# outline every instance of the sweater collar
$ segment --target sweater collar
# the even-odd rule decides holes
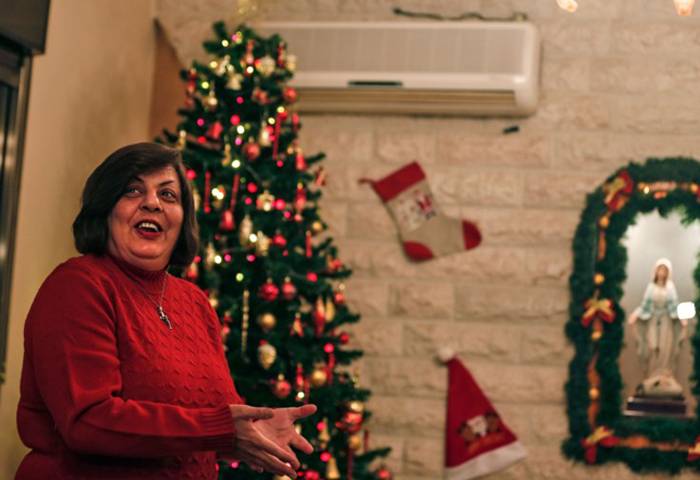
[[[162,285],[165,275],[167,275],[167,269],[157,270],[155,271],[142,269],[131,264],[122,259],[116,257],[107,252],[105,256],[124,273],[131,278],[149,287],[158,286]]]

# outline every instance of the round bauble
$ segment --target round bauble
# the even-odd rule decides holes
[[[297,289],[296,287],[289,277],[286,277],[281,287],[282,295],[285,300],[291,300],[295,297],[297,293]]]
[[[285,379],[284,375],[280,374],[277,379],[273,383],[272,389],[273,393],[277,398],[282,399],[287,398],[290,394],[292,390],[291,384]]]
[[[325,367],[318,364],[311,373],[309,379],[312,386],[316,388],[322,387],[326,384],[328,377]]]
[[[272,301],[276,300],[279,294],[279,288],[273,283],[271,279],[268,279],[260,288],[258,292],[258,296],[262,299],[266,301]]]
[[[277,321],[275,315],[269,312],[265,312],[258,316],[257,321],[258,324],[264,332],[268,332],[273,329],[276,325]]]
[[[249,142],[244,145],[242,150],[245,157],[248,161],[254,161],[259,158],[261,152],[260,145],[254,142]]]

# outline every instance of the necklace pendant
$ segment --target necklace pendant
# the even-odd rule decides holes
[[[162,306],[158,305],[157,308],[157,312],[161,320],[171,330],[173,329],[172,324],[169,319],[167,315],[164,311]]]

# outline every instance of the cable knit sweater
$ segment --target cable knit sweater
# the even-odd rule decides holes
[[[231,451],[235,434],[228,403],[242,403],[234,388],[221,346],[218,320],[203,292],[184,280],[168,275],[162,306],[172,323],[172,331],[159,319],[154,302],[159,299],[165,273],[140,270],[110,256],[87,255],[71,259],[57,267],[43,283],[30,310],[25,327],[25,348],[17,419],[20,437],[31,450],[18,469],[16,479],[216,479],[216,452]]]

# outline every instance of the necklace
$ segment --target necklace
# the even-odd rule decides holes
[[[140,284],[139,286],[142,290],[145,295],[151,303],[153,303],[156,308],[156,312],[163,323],[171,330],[173,330],[172,324],[164,310],[162,304],[166,287],[168,274],[167,275],[167,271],[164,276],[160,297],[157,303],[144,288]]]

